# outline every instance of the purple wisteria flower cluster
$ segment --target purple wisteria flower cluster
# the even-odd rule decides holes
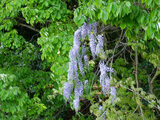
[[[68,78],[68,82],[64,83],[64,89],[63,93],[66,100],[69,101],[70,99],[71,93],[73,90],[74,89],[74,95],[73,106],[76,112],[78,112],[80,98],[83,94],[83,84],[86,92],[87,94],[88,92],[88,85],[89,81],[87,80],[84,81],[84,83],[79,80],[79,76],[78,71],[79,70],[82,77],[85,77],[84,66],[86,66],[86,68],[89,68],[89,58],[87,54],[87,50],[85,44],[83,44],[86,37],[88,34],[89,40],[89,45],[93,60],[96,60],[94,59],[100,55],[98,54],[103,54],[105,53],[103,49],[104,45],[104,39],[102,35],[97,35],[97,22],[96,22],[92,24],[88,23],[84,23],[79,29],[75,31],[74,36],[73,46],[69,53],[70,63],[69,61]],[[113,72],[113,69],[108,67],[102,62],[100,62],[100,73],[101,71],[100,79],[100,83],[102,87],[102,90],[103,94],[106,94],[110,87],[110,78],[107,76],[107,72]],[[116,95],[115,94],[115,90],[117,89],[113,89],[111,86],[111,95],[115,96],[113,97],[115,100]],[[73,88],[73,85],[74,86],[76,87]],[[72,84],[75,83],[75,85]]]
[[[110,85],[110,79],[108,75],[107,76],[107,72],[114,72],[113,68],[107,67],[104,62],[100,61],[99,65],[100,67],[100,83],[102,87],[102,91],[105,96],[107,92],[109,92],[110,89],[110,93],[113,97],[112,102],[114,102],[114,100],[116,97],[116,91],[115,87],[111,86]]]

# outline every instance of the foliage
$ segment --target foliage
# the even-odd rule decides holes
[[[82,120],[103,119],[145,119],[152,120],[160,118],[160,94],[159,90],[160,86],[159,82],[160,66],[160,36],[159,32],[160,28],[159,24],[160,12],[160,0],[71,0],[1,0],[0,3],[0,74],[0,118],[6,120],[20,120],[24,119],[28,120],[45,119],[43,120],[66,119],[78,119]],[[92,54],[89,47],[89,36],[86,37],[83,42],[86,46],[89,62],[89,68],[84,66],[85,78],[81,76],[78,78],[83,82],[88,78],[88,87],[89,91],[84,93],[80,100],[79,112],[75,114],[73,106],[74,95],[72,90],[70,105],[66,102],[63,96],[64,83],[67,81],[67,75],[69,59],[69,52],[73,45],[74,33],[78,28],[82,26],[85,21],[87,24],[97,22],[97,35],[103,35],[104,39],[104,47],[105,55],[97,57],[95,60],[92,60]],[[103,59],[109,67],[114,68],[114,73],[107,73],[111,79],[110,84],[116,88],[117,92],[117,97],[113,103],[112,98],[109,94],[103,95],[101,91],[101,86],[99,80],[99,61]]]

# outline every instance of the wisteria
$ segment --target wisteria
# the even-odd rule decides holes
[[[81,35],[81,28],[79,28],[76,32],[75,30],[74,37],[74,42],[73,47],[76,53],[77,52],[78,53],[80,49],[81,41],[80,43]]]
[[[100,78],[100,83],[102,87],[102,91],[104,95],[106,94],[109,89],[110,85],[110,78],[108,77],[106,72],[108,72],[106,70],[107,66],[103,63],[105,62],[100,62],[99,66],[100,64],[100,73],[101,71]]]
[[[84,83],[86,93],[88,93],[88,80],[85,80]]]
[[[79,97],[82,96],[83,92],[83,83],[81,82],[77,82],[75,87],[74,92],[75,98],[73,102],[73,107],[74,107],[76,112],[78,112],[79,102],[80,102]]]
[[[97,35],[97,22],[96,22],[92,24],[88,23],[87,25],[86,21],[79,29],[75,31],[74,35],[73,48],[70,50],[69,55],[70,60],[69,64],[68,75],[68,82],[64,83],[64,88],[63,93],[65,98],[69,101],[72,90],[74,90],[74,95],[73,106],[76,112],[78,112],[79,105],[80,99],[83,95],[83,86],[84,84],[85,93],[88,94],[88,86],[89,82],[90,81],[86,80],[82,82],[78,73],[80,71],[81,76],[84,78],[85,78],[85,67],[83,66],[86,66],[86,68],[89,68],[89,61],[88,52],[86,48],[87,47],[88,47],[86,43],[84,42],[87,35],[88,35],[89,39],[89,45],[90,51],[92,55],[93,60],[95,60],[99,55],[100,54],[104,54],[104,39],[102,35]],[[107,72],[114,72],[113,68],[106,66],[104,61],[100,61],[99,63],[100,71],[100,84],[102,87],[102,92],[105,96],[107,94],[110,89],[110,93],[113,97],[112,102],[116,97],[116,89],[112,86],[110,86],[110,79]],[[93,31],[93,32],[90,31],[94,30]],[[72,84],[74,83],[75,85]],[[75,86],[74,88],[72,87]]]
[[[68,100],[70,99],[71,92],[73,85],[74,84],[66,82],[65,84],[64,82],[64,89],[63,93],[65,98]]]
[[[83,41],[88,33],[88,26],[86,22],[84,22],[83,26],[82,24],[81,34]]]
[[[75,110],[77,114],[78,110],[80,102],[79,97],[76,97],[73,101],[73,106],[75,109]]]
[[[93,30],[93,32],[96,36],[97,32],[97,22],[95,22],[92,24]]]
[[[97,37],[98,43],[96,47],[96,55],[103,54],[104,52],[103,48],[104,46],[104,39],[102,35],[98,35]]]
[[[68,76],[68,80],[70,81],[74,79],[74,69],[73,64],[74,63],[70,62],[69,63]]]
[[[89,66],[89,62],[88,64],[89,60],[88,55],[85,55],[84,58],[85,65],[86,65],[88,69]]]
[[[77,70],[78,70],[77,64],[76,53],[74,49],[72,48],[69,53],[69,57],[71,62],[69,64],[68,77],[68,78],[75,79],[73,80],[79,81],[78,76]],[[67,79],[69,80],[71,79]]]
[[[91,28],[92,26],[89,22],[88,27],[88,33],[87,31],[88,35],[90,35],[91,31]]]
[[[83,95],[83,83],[81,82],[77,82],[75,87],[74,92],[75,97],[78,97],[79,95],[79,97]]]
[[[83,66],[82,59],[81,55],[79,53],[78,59],[78,63],[81,75],[84,77],[84,75],[85,75]]]
[[[82,45],[82,56],[86,55],[86,49],[85,45]]]
[[[96,53],[96,40],[94,35],[92,34],[90,34],[89,37],[90,43],[89,41],[90,48],[92,55],[93,59],[95,59]]]
[[[101,72],[100,77],[100,83],[102,87],[102,91],[104,95],[109,91],[110,87],[110,79],[107,75],[107,72],[113,72],[114,71],[113,68],[107,67],[104,62],[100,61],[99,65],[100,67],[100,74]]]
[[[112,101],[113,102],[115,100],[116,96],[116,91],[115,86],[114,88],[112,85],[110,94],[113,96]]]

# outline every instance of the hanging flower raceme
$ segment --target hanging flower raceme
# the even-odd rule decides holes
[[[86,22],[84,22],[83,26],[82,24],[81,33],[82,39],[83,41],[88,33],[88,26]]]
[[[104,95],[109,91],[110,87],[110,78],[108,77],[106,72],[113,72],[114,71],[113,68],[107,67],[104,62],[100,61],[99,65],[100,67],[100,74],[101,72],[100,77],[100,83],[102,87],[102,91]]]
[[[83,95],[83,83],[81,82],[77,82],[75,87],[74,92],[75,97],[78,97],[79,95],[79,97]]]
[[[74,36],[74,40],[73,47],[76,53],[78,53],[80,50],[81,41],[80,43],[81,35],[81,28],[79,28],[79,29],[75,31]]]
[[[80,103],[79,96],[77,97],[73,100],[73,107],[75,108],[76,114],[78,111],[79,105]]]
[[[78,61],[79,69],[82,76],[84,77],[85,74],[83,66],[82,59],[81,55],[79,53]]]
[[[102,87],[102,91],[104,95],[106,94],[109,89],[110,85],[110,80],[108,76],[107,75],[106,70],[107,66],[103,63],[105,62],[100,62],[99,66],[100,64],[100,74],[101,72],[100,77],[100,83]]]
[[[85,92],[88,93],[88,80],[85,80],[84,83],[85,88]]]
[[[88,27],[88,29],[87,30],[89,36],[91,34],[91,30],[92,26],[89,22]]]
[[[65,83],[64,84],[64,88],[63,93],[64,97],[68,100],[66,101],[69,101],[71,93],[73,86],[73,84],[68,82],[67,82]]]
[[[104,43],[104,39],[102,35],[98,35],[97,37],[98,43],[96,47],[96,55],[98,56],[100,54],[104,54],[104,49],[103,51]]]
[[[116,97],[116,91],[115,87],[112,86],[111,89],[110,94],[113,96],[112,101],[113,103]]]
[[[97,32],[97,22],[95,22],[92,24],[93,32],[96,36]]]
[[[69,62],[68,77],[68,81],[70,81],[74,79],[74,66],[72,62]]]
[[[78,72],[77,74],[78,69],[77,64],[76,54],[77,54],[74,49],[75,48],[72,48],[69,53],[70,62],[69,65],[68,76],[68,80],[71,80],[69,79],[73,80],[73,79],[77,81],[79,81],[78,76]]]
[[[90,43],[89,41],[90,48],[92,55],[93,59],[95,59],[96,55],[96,40],[94,34],[90,34],[89,37],[89,39]]]
[[[88,69],[89,67],[89,60],[88,55],[84,55],[84,60],[85,64],[87,67]]]
[[[86,55],[86,49],[85,45],[82,45],[82,56]]]

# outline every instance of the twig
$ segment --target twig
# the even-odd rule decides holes
[[[18,23],[18,25],[28,28],[36,32],[40,33],[40,30],[39,30],[28,25],[22,23]]]
[[[123,40],[125,35],[125,32],[124,35],[123,34],[123,30],[122,29],[121,34],[119,40],[115,47],[113,52],[113,56],[114,56],[115,52],[116,49],[121,40]],[[111,69],[113,64],[113,59],[114,57],[112,57],[111,64]],[[111,71],[110,73],[110,79],[111,77]],[[123,36],[122,38],[122,34]],[[108,62],[107,63],[108,65]]]
[[[145,120],[145,117],[144,116],[142,107],[140,105],[140,108],[143,120]]]
[[[142,96],[138,93],[136,94],[140,96],[138,97],[140,97],[149,103],[153,105],[153,106],[159,110],[158,106],[157,108],[154,104],[152,104],[153,103],[147,100]],[[133,92],[135,91],[131,89],[124,86],[120,86],[132,92]]]
[[[156,72],[153,77],[149,84],[151,94],[152,93],[153,95],[153,85],[154,81],[156,78],[160,73],[158,72],[159,70],[157,67]]]
[[[136,71],[135,74],[137,89],[139,87],[138,78],[138,57],[137,46],[136,44],[135,55],[135,59],[136,65],[135,63],[136,67]],[[142,107],[139,105],[142,116],[143,120],[145,120],[145,117],[144,116]],[[138,96],[139,98],[139,93]]]

